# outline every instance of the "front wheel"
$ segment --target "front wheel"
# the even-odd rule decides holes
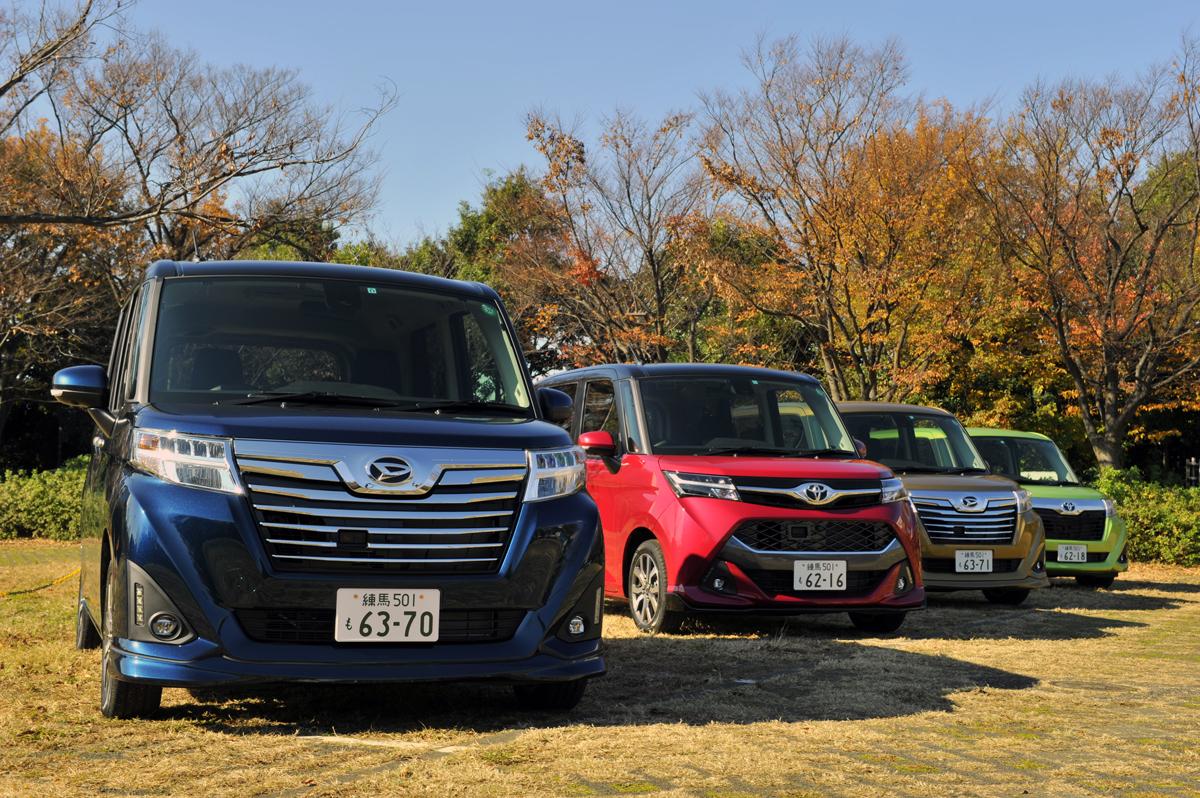
[[[1106,574],[1082,574],[1075,577],[1077,584],[1083,587],[1098,589],[1104,589],[1111,588],[1116,578],[1116,573],[1110,573]]]
[[[574,681],[539,684],[515,685],[513,689],[516,698],[521,707],[528,710],[548,712],[565,712],[571,710],[578,704],[585,692],[587,683],[583,678]]]
[[[667,584],[665,559],[660,544],[655,540],[647,540],[638,546],[631,559],[626,579],[627,592],[631,616],[639,630],[652,634],[673,632],[679,628],[682,619],[681,614],[667,611]]]
[[[896,632],[902,625],[906,617],[906,612],[892,612],[888,613],[872,612],[850,612],[849,617],[853,625],[858,629],[862,631],[879,634],[887,634]]]
[[[1018,588],[991,588],[982,591],[986,599],[991,603],[1012,606],[1017,606],[1021,604],[1026,600],[1030,593],[1030,589]]]
[[[116,669],[113,659],[112,649],[115,638],[115,612],[117,596],[117,579],[118,565],[110,563],[107,576],[102,623],[101,689],[100,710],[105,717],[122,719],[151,716],[160,707],[162,687],[121,681],[113,675]]]

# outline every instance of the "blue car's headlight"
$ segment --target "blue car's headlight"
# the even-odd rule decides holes
[[[581,447],[571,446],[552,450],[533,450],[528,452],[529,468],[529,475],[524,501],[529,502],[542,501],[571,495],[583,489],[586,483],[585,455]]]
[[[236,478],[232,460],[232,441],[225,438],[181,434],[173,431],[149,430],[136,430],[133,437],[132,460],[137,467],[164,480],[178,484],[231,493],[241,493],[242,489]]]

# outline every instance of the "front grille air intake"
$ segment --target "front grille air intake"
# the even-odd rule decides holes
[[[993,498],[980,497],[979,501],[986,502],[982,511],[973,512],[956,509],[949,499],[914,495],[912,501],[931,541],[938,543],[973,544],[1010,544],[1014,539],[1016,530],[1017,510],[1015,497]]]
[[[1052,540],[1100,541],[1104,537],[1106,522],[1105,510],[1084,511],[1076,515],[1064,515],[1052,509],[1035,508],[1044,525],[1046,538]]]
[[[891,526],[885,522],[850,520],[795,521],[780,519],[745,520],[734,532],[734,537],[748,547],[759,551],[830,552],[872,552],[884,550],[895,538]]]
[[[475,462],[465,465],[440,465],[429,470],[433,484],[426,492],[413,495],[351,492],[340,475],[346,463],[321,461],[298,444],[276,444],[267,448],[240,441],[236,445],[236,460],[262,539],[273,566],[283,571],[440,574],[496,572],[503,560],[518,512],[527,469],[523,452],[494,454],[495,463]]]

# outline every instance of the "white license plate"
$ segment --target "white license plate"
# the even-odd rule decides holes
[[[826,591],[845,590],[847,586],[847,571],[846,562],[841,560],[799,560],[794,563],[794,589],[798,591],[805,590],[821,590]]]
[[[413,642],[436,642],[439,635],[440,591],[436,589],[373,589],[346,588],[336,590],[335,640],[339,642],[378,643]]]
[[[1057,549],[1057,562],[1083,563],[1087,563],[1087,547],[1084,545],[1066,544],[1068,545],[1059,545]]]
[[[993,569],[993,552],[989,550],[956,550],[955,555],[955,572],[960,573],[991,573]]]

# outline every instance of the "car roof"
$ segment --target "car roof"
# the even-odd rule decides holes
[[[900,403],[860,401],[837,402],[837,409],[844,414],[865,413],[921,413],[954,417],[953,414],[940,408],[910,404]]]
[[[546,377],[539,382],[547,385],[590,378],[633,379],[676,376],[748,376],[763,379],[784,379],[820,385],[819,381],[807,374],[759,367],[724,364],[689,363],[660,363],[656,364],[606,364],[575,369]]]
[[[340,279],[371,282],[474,296],[485,299],[497,299],[498,295],[493,289],[481,283],[452,280],[435,276],[378,267],[299,261],[201,261],[197,262],[158,260],[147,268],[147,278],[204,276],[252,276],[291,277],[315,279]]]
[[[1012,430],[995,428],[973,427],[967,427],[968,434],[974,437],[1006,437],[1032,439],[1049,441],[1053,442],[1052,439],[1045,435],[1037,432]]]

